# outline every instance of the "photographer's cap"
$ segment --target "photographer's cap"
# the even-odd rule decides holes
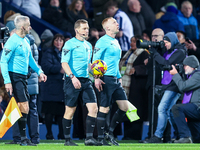
[[[14,28],[15,30],[15,26],[14,21],[8,21],[6,25],[9,29],[10,33]]]
[[[187,57],[186,57],[183,62],[183,65],[187,65],[193,68],[197,68],[199,66],[199,62],[196,56],[192,55],[191,55]]]

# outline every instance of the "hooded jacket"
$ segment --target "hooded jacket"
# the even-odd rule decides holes
[[[173,52],[176,48],[177,49],[171,56],[168,60],[167,60],[157,52],[154,53],[154,58],[159,64],[164,66],[169,65],[182,64],[182,63],[185,58],[187,54],[185,50],[184,51],[184,47],[180,47],[180,44],[178,40],[177,36],[175,32],[170,32],[165,35],[165,37],[166,35],[169,39],[171,43],[171,48],[165,52],[169,53],[168,54]],[[167,85],[164,85],[163,83],[163,88],[164,90],[168,90],[176,92],[179,92],[177,85],[175,84],[173,80]]]
[[[153,26],[153,29],[157,28],[161,28],[164,32],[165,34],[169,32],[185,31],[184,27],[182,22],[180,22],[176,14],[171,12],[166,12],[160,19],[156,20]]]

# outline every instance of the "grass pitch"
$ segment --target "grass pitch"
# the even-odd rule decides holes
[[[86,146],[84,145],[84,141],[80,140],[81,141],[73,141],[79,145],[79,146],[74,147],[70,146],[64,146],[64,140],[41,140],[40,144],[39,144],[36,146],[30,146],[10,145],[4,143],[9,142],[11,141],[6,141],[0,140],[0,150],[200,150],[200,144],[173,144],[175,143],[167,144],[148,144],[136,143],[136,141],[118,141],[120,145],[121,146]]]

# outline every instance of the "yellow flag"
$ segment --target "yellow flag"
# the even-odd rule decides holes
[[[12,97],[8,105],[2,118],[0,122],[0,138],[2,138],[9,128],[21,117],[22,117],[22,115],[20,111],[18,106],[14,97]]]

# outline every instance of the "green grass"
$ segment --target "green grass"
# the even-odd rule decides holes
[[[83,141],[74,141],[80,146],[76,147],[72,147],[64,146],[64,140],[57,140],[53,141],[49,140],[41,140],[40,144],[39,144],[36,146],[25,146],[13,145],[9,145],[5,144],[5,142],[9,142],[11,141],[6,141],[0,140],[0,150],[200,150],[200,144],[157,144],[148,144],[136,143],[136,141],[119,141],[120,146],[97,146],[99,147],[91,146],[84,146],[84,145]]]

